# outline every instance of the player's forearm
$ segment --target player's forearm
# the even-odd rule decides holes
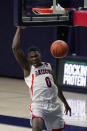
[[[20,42],[20,35],[21,31],[20,27],[17,27],[17,29],[13,40],[12,47],[13,51],[14,50],[18,48],[19,48]]]
[[[60,90],[58,93],[58,96],[60,99],[64,104],[64,105],[68,105],[68,104],[62,92]]]

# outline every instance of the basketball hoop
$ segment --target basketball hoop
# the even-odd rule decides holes
[[[68,12],[66,15],[66,10],[60,6],[58,5],[57,7],[56,3],[56,0],[53,0],[53,9],[52,6],[49,8],[33,7],[29,5],[29,9],[28,6],[27,4],[26,6],[26,2],[24,6],[24,0],[14,0],[14,25],[16,26],[20,25],[21,26],[69,26],[69,25],[71,26],[72,25],[72,21],[69,20],[69,16]]]

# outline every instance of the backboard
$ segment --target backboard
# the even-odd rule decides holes
[[[38,0],[14,0],[14,25],[17,26],[17,25],[24,26],[63,26],[61,25],[66,26],[73,25],[73,23],[69,16],[70,14],[71,9],[65,9],[58,4],[57,4],[56,0],[45,0],[47,1],[41,0],[42,1]]]

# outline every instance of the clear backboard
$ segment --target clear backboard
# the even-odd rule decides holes
[[[71,19],[70,18],[70,13],[71,9],[65,9],[58,4],[56,0],[45,0],[47,1],[41,0],[14,0],[14,25],[31,26],[55,26],[53,25],[63,26],[61,25],[66,26],[73,25],[73,23]]]

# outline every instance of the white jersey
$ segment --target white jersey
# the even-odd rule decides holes
[[[53,78],[52,73],[52,69],[50,64],[48,63],[42,62],[42,65],[38,67],[37,68],[32,65],[30,74],[29,76],[24,78],[26,83],[31,91],[31,94],[32,102],[47,101],[52,100],[50,101],[55,100],[56,100],[58,93],[58,89],[55,84]]]

